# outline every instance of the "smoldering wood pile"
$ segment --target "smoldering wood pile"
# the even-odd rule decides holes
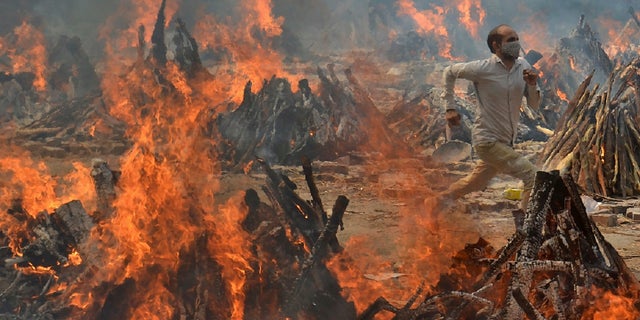
[[[271,283],[278,283],[281,291],[277,294],[281,316],[297,318],[334,319],[353,319],[355,315],[355,306],[342,297],[339,283],[329,271],[325,264],[332,255],[343,250],[336,237],[338,230],[343,227],[342,218],[350,200],[344,196],[339,196],[334,203],[331,216],[328,216],[315,184],[311,162],[306,158],[302,159],[305,177],[312,199],[304,200],[295,193],[297,186],[286,176],[271,169],[263,159],[257,159],[267,174],[269,180],[263,190],[273,205],[272,209],[259,202],[255,192],[248,190],[246,200],[249,207],[249,213],[244,225],[256,240],[256,250],[273,258],[267,273],[274,276]],[[274,317],[273,310],[264,310],[264,313],[254,313],[248,318],[265,318]],[[299,238],[304,239],[305,247],[310,248],[309,252],[290,244]],[[254,310],[259,310],[264,303],[257,297],[253,306]],[[287,239],[286,230],[291,230],[293,238]],[[263,294],[262,298],[273,299]]]
[[[384,297],[378,298],[358,319],[373,319],[375,315],[385,310],[394,314],[396,319],[575,319],[592,318],[595,311],[592,307],[593,303],[603,298],[606,292],[629,299],[629,314],[639,314],[640,284],[614,248],[603,236],[586,212],[577,187],[570,175],[561,175],[557,172],[541,172],[537,174],[531,202],[526,213],[524,227],[516,232],[506,245],[495,254],[487,242],[481,239],[478,243],[468,246],[455,257],[451,272],[441,276],[440,282],[429,290],[424,299],[418,300],[425,288],[419,288],[414,296],[403,306],[394,306]]]
[[[544,168],[566,170],[585,192],[611,197],[627,197],[640,194],[640,98],[638,94],[640,86],[640,58],[637,58],[625,65],[619,65],[610,75],[608,81],[601,86],[597,84],[589,90],[591,76],[587,77],[576,92],[558,125],[556,132],[543,151]]]
[[[236,109],[217,118],[217,128],[228,143],[228,148],[223,150],[223,157],[230,160],[233,165],[245,165],[258,156],[276,164],[299,164],[299,159],[303,156],[319,160],[332,160],[356,152],[380,153],[389,156],[406,154],[409,148],[397,135],[384,124],[384,117],[349,68],[343,71],[345,80],[337,75],[331,63],[326,69],[318,67],[317,74],[320,81],[319,93],[312,92],[307,79],[299,80],[297,91],[293,91],[289,82],[285,79],[275,77],[263,83],[261,89],[253,94],[251,81],[245,87],[243,101]]]
[[[63,157],[70,153],[83,154],[98,150],[110,153],[120,153],[126,148],[122,141],[117,141],[124,131],[123,125],[109,116],[100,98],[101,94],[100,81],[88,57],[83,48],[79,38],[60,36],[52,44],[42,43],[46,48],[45,72],[43,87],[36,87],[36,74],[32,72],[13,73],[9,71],[0,72],[0,121],[4,126],[14,128],[8,135],[11,139],[36,153],[50,156]],[[7,37],[9,46],[17,46],[14,35],[10,33]],[[4,57],[1,51],[0,56],[8,65],[12,63],[10,57]]]
[[[599,83],[606,81],[613,68],[610,58],[603,49],[597,34],[593,31],[583,15],[581,15],[576,26],[568,36],[562,38],[557,42],[551,55],[541,60],[537,66],[541,72],[542,106],[543,119],[550,128],[556,128],[560,115],[566,110],[568,98],[578,89],[580,83],[592,72],[594,80]]]

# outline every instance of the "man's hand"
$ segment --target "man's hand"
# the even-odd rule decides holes
[[[538,72],[532,69],[525,69],[527,70],[523,70],[523,78],[525,81],[529,86],[533,86],[537,85],[537,81],[539,76]]]
[[[457,110],[455,109],[447,109],[445,113],[445,118],[449,126],[457,126],[461,125],[461,117]]]

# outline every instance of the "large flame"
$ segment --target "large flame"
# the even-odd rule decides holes
[[[635,306],[636,300],[635,299],[619,295],[614,292],[601,290],[602,289],[593,289],[591,293],[593,296],[598,298],[591,302],[589,306],[580,319],[608,320],[609,319],[623,319],[628,320],[640,318],[640,313]]]
[[[435,35],[439,48],[439,56],[446,58],[453,59],[451,52],[452,48],[445,22],[445,15],[446,11],[444,7],[433,5],[431,10],[426,9],[421,11],[416,8],[415,3],[411,0],[398,0],[399,14],[406,15],[413,19],[417,27],[418,32],[424,35]]]
[[[14,28],[13,33],[14,37],[10,40],[0,38],[0,55],[6,53],[10,60],[12,73],[27,72],[33,73],[35,77],[32,85],[39,91],[44,91],[47,87],[47,55],[45,38],[42,32],[37,28],[25,20],[22,24]]]
[[[420,177],[424,176],[424,164],[418,161],[404,161],[388,160],[378,162],[365,170],[370,176],[378,178],[371,185],[370,190],[378,190],[374,197],[387,205],[394,202],[399,202],[398,217],[389,218],[389,228],[399,228],[393,234],[398,234],[398,238],[389,239],[387,234],[370,234],[354,236],[346,240],[344,252],[330,261],[330,267],[338,279],[346,297],[355,303],[357,311],[361,312],[379,297],[393,298],[392,304],[402,306],[414,295],[417,288],[422,287],[424,290],[421,297],[435,293],[430,289],[437,284],[441,274],[449,272],[452,256],[466,244],[477,241],[478,234],[472,224],[461,223],[449,217],[443,212],[436,212],[434,206],[436,199],[433,192]],[[386,244],[382,249],[380,243]]]
[[[465,27],[474,38],[478,38],[479,28],[483,25],[486,13],[482,7],[480,0],[462,0],[457,5],[458,12],[460,13],[459,21]]]
[[[220,79],[220,83],[225,85],[225,91],[231,94],[232,101],[241,102],[244,87],[247,82],[259,83],[276,75],[287,80],[291,83],[295,83],[300,77],[293,74],[284,67],[283,62],[284,57],[271,47],[273,38],[281,35],[282,31],[283,17],[274,17],[271,12],[272,6],[271,1],[243,0],[238,3],[244,9],[238,22],[221,21],[212,14],[203,14],[198,18],[193,32],[203,50],[208,49],[219,51],[223,48],[227,58],[214,67],[214,71]]]
[[[247,273],[252,272],[248,259],[251,243],[240,223],[246,216],[247,208],[239,205],[243,203],[243,197],[237,196],[231,198],[225,206],[221,208],[219,212],[220,216],[216,219],[216,223],[214,231],[215,236],[212,237],[208,245],[213,255],[218,258],[218,262],[223,266],[222,275],[228,282],[232,307],[230,319],[243,319],[244,314],[245,286],[247,278]]]
[[[103,251],[107,253],[104,257],[92,257],[104,261],[104,266],[92,280],[98,283],[103,282],[121,284],[131,279],[146,286],[132,305],[134,317],[148,319],[168,319],[175,313],[172,302],[178,300],[169,289],[177,267],[181,262],[180,252],[195,245],[197,238],[204,234],[209,237],[208,248],[215,261],[221,265],[231,307],[230,317],[236,319],[243,318],[244,299],[243,284],[245,273],[252,271],[245,259],[250,256],[246,234],[239,225],[246,210],[233,205],[242,202],[239,198],[232,199],[228,205],[219,206],[214,195],[219,189],[219,167],[214,151],[214,141],[204,133],[201,114],[211,111],[212,106],[218,105],[238,89],[229,87],[219,79],[189,78],[170,60],[165,67],[136,63],[136,68],[121,74],[105,74],[102,86],[111,114],[128,124],[127,136],[135,143],[120,161],[119,193],[113,204],[115,210],[111,219],[104,222],[102,228],[111,232],[96,235]],[[104,65],[121,72],[136,59],[122,59],[120,54],[109,55]],[[91,307],[95,295],[89,286],[74,296],[75,306]],[[129,43],[133,30],[116,35],[122,39],[113,39],[112,43]],[[166,83],[160,83],[152,68],[160,68]],[[138,22],[151,21],[145,16],[133,19]],[[273,23],[264,29],[274,33]],[[209,29],[201,32],[215,34]],[[259,61],[248,56],[248,61]],[[111,53],[112,48],[107,48],[107,54]]]

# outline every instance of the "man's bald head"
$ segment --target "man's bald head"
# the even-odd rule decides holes
[[[487,39],[487,44],[491,52],[492,53],[496,53],[494,46],[494,43],[502,43],[504,35],[513,32],[515,32],[513,28],[510,26],[506,24],[500,24],[492,29],[489,33]]]

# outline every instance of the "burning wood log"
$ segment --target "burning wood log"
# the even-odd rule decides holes
[[[112,203],[116,196],[115,188],[120,172],[111,170],[108,165],[107,162],[101,159],[94,159],[92,165],[91,176],[93,179],[97,197],[97,204],[98,216],[97,220],[99,220],[110,217],[113,211]]]
[[[273,276],[277,283],[266,289],[275,294],[276,300],[280,305],[283,316],[305,318],[309,316],[322,319],[352,319],[355,315],[355,309],[352,303],[347,302],[340,294],[340,286],[325,264],[327,258],[332,254],[342,249],[337,241],[336,234],[342,223],[342,217],[348,204],[348,199],[342,195],[337,199],[332,211],[332,215],[326,221],[318,208],[307,204],[293,191],[297,188],[286,176],[276,173],[263,159],[257,159],[269,176],[265,191],[273,203],[273,209],[261,203],[255,191],[248,189],[245,200],[250,208],[245,224],[257,239],[261,240],[257,246],[262,255],[266,254],[262,268],[266,268],[265,273]],[[311,179],[311,163],[306,159],[305,164],[305,177],[312,190],[316,188]],[[299,233],[304,240],[306,248],[311,248],[309,253],[298,246],[292,245]],[[287,228],[294,238],[290,240],[286,234]],[[251,314],[259,313],[259,309],[253,309]],[[262,304],[257,301],[255,307]],[[319,198],[313,201],[318,202]]]
[[[614,196],[627,197],[640,194],[640,177],[638,173],[640,169],[638,154],[640,147],[640,131],[638,121],[638,78],[637,73],[640,66],[640,59],[637,58],[628,64],[618,66],[610,75],[608,83],[600,88],[598,84],[592,89],[588,89],[593,73],[585,79],[576,92],[561,120],[555,134],[546,146],[542,156],[543,168],[568,171],[585,192],[608,197]]]
[[[246,294],[244,315],[250,318],[269,318],[277,315],[321,319],[354,319],[356,307],[342,297],[340,286],[325,264],[332,253],[342,249],[338,243],[336,234],[342,223],[342,218],[349,201],[344,195],[338,198],[327,222],[323,219],[318,207],[305,202],[294,192],[295,186],[285,175],[277,173],[266,164],[262,163],[269,176],[266,190],[274,203],[273,207],[263,204],[254,190],[247,190],[245,199],[249,212],[242,224],[254,239],[253,257],[248,257],[254,271],[248,273],[243,290]],[[87,243],[87,238],[94,225],[78,200],[57,208],[51,216],[43,212],[31,224],[34,237],[23,249],[23,256],[18,259],[6,259],[9,264],[55,267],[57,279],[65,279],[69,284],[56,293],[56,297],[29,302],[28,309],[37,315],[59,317],[89,317],[99,319],[132,318],[131,304],[137,304],[136,291],[145,285],[144,280],[128,277],[119,282],[102,282],[93,292],[93,303],[81,310],[67,304],[75,292],[69,291],[96,275],[102,246],[96,242]],[[177,299],[172,303],[176,315],[193,319],[210,319],[214,313],[231,309],[229,300],[216,298],[227,294],[220,264],[209,253],[208,245],[211,235],[205,232],[179,251],[180,261],[177,269],[166,275],[174,280],[167,290],[171,290]],[[110,170],[105,161],[95,160],[92,175],[103,208],[111,209],[118,173]],[[0,292],[0,297],[15,293],[11,290],[24,290],[25,284],[39,275],[15,276],[15,284]],[[61,268],[73,248],[82,256],[82,264],[74,268]],[[313,220],[307,225],[295,225],[301,221],[285,218],[294,207],[298,208],[297,216]],[[17,200],[10,211],[17,219],[29,219]],[[306,162],[307,183],[316,190],[316,203],[321,203],[312,175],[310,162]],[[50,278],[42,292],[47,292],[57,281]],[[304,231],[308,235],[302,237],[307,242],[301,246],[298,235]],[[114,217],[107,215],[100,218],[105,222]],[[158,272],[152,264],[147,272]]]
[[[192,77],[199,73],[207,74],[206,70],[203,66],[199,54],[197,41],[193,38],[182,20],[178,18],[177,22],[176,33],[173,38],[173,41],[176,47],[175,54],[175,60],[181,68],[181,70],[187,74],[187,76]]]
[[[157,16],[151,39],[152,44],[151,46],[149,58],[152,63],[157,67],[162,67],[166,65],[167,61],[167,48],[164,37],[165,33],[164,29],[166,24],[165,10],[166,4],[166,0],[162,0],[160,8],[157,14]]]
[[[589,218],[579,195],[577,186],[569,174],[560,176],[558,172],[538,172],[531,202],[527,209],[524,230],[517,232],[496,258],[488,259],[491,251],[475,249],[470,252],[476,253],[463,260],[466,266],[459,269],[470,270],[470,275],[456,274],[457,267],[440,279],[448,286],[438,286],[415,308],[395,308],[382,297],[369,307],[361,319],[372,319],[378,311],[385,310],[396,313],[396,318],[416,319],[442,317],[449,319],[485,318],[490,319],[544,319],[548,318],[569,319],[580,319],[595,312],[591,304],[593,300],[606,299],[603,293],[608,292],[637,304],[640,297],[640,284],[613,247],[604,238],[593,221]],[[625,311],[640,316],[640,308]],[[480,240],[475,248],[487,248]],[[488,266],[481,261],[492,261]]]
[[[328,313],[320,318],[352,319],[355,314],[353,304],[348,302],[341,297],[339,284],[324,264],[329,252],[331,239],[335,239],[338,229],[342,224],[342,218],[349,202],[346,197],[340,196],[336,201],[333,212],[324,229],[316,240],[310,254],[302,265],[300,274],[297,278],[289,295],[284,309],[286,314],[293,317],[299,314],[300,310],[304,310],[309,303],[309,298],[322,301],[329,300],[333,300],[331,309]],[[321,313],[328,312],[321,307],[317,309]]]
[[[36,219],[28,219],[27,224],[29,226],[29,239],[23,239],[23,246],[20,248],[21,256],[5,260],[5,266],[12,266],[15,264],[22,267],[30,266],[37,267],[48,267],[59,268],[68,262],[68,258],[71,253],[78,248],[80,244],[84,242],[93,226],[93,221],[79,201],[72,201],[60,207],[50,214],[45,211],[38,214]]]
[[[553,53],[538,64],[541,72],[542,106],[544,106],[543,114],[545,123],[551,128],[557,127],[558,117],[567,107],[570,94],[576,91],[583,80],[591,74],[595,82],[600,83],[605,81],[613,68],[613,64],[603,48],[596,34],[585,20],[585,15],[581,15],[577,24],[568,37],[561,38],[556,45]]]

